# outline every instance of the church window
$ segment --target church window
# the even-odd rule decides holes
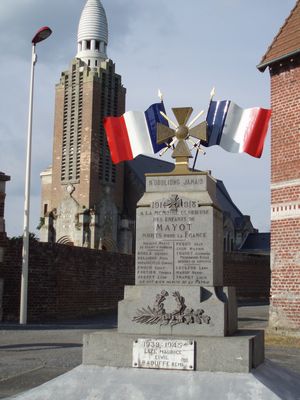
[[[80,164],[81,144],[82,122],[83,98],[83,72],[78,69],[76,64],[73,64],[70,76],[70,87],[65,89],[64,97],[63,120],[62,150],[61,173],[61,182],[79,180],[80,176]],[[69,82],[66,78],[65,82]]]
[[[48,211],[48,204],[44,204],[44,214],[45,216]]]
[[[114,164],[112,164],[112,169],[111,173],[112,177],[112,182],[115,183],[116,181],[116,165]]]
[[[91,41],[87,40],[89,41],[86,41],[86,49],[89,50],[91,49]]]
[[[101,42],[97,41],[95,43],[95,49],[99,51],[100,47],[100,43]]]

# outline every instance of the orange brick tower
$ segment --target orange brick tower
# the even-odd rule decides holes
[[[105,11],[100,0],[87,0],[79,21],[76,58],[72,60],[69,70],[62,72],[60,81],[56,86],[53,156],[52,166],[41,174],[42,188],[40,235],[41,241],[48,241],[87,247],[114,250],[118,250],[118,233],[123,205],[123,166],[114,166],[112,162],[102,122],[104,117],[108,115],[119,116],[125,112],[125,89],[122,85],[121,76],[115,73],[115,64],[107,57],[108,29]]]
[[[271,82],[272,129],[271,140],[271,254],[271,263],[272,277],[271,288],[270,329],[278,331],[292,332],[300,329],[300,94],[300,0],[298,0],[294,8],[258,65],[258,69],[263,72],[268,66],[270,72]]]

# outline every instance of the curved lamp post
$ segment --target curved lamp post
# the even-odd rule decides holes
[[[29,106],[28,122],[27,141],[26,166],[25,179],[25,190],[24,213],[23,247],[22,250],[22,269],[21,288],[20,311],[20,324],[27,324],[27,304],[28,282],[28,271],[29,249],[29,222],[30,200],[30,186],[31,164],[31,153],[32,131],[33,96],[34,82],[34,68],[37,61],[37,56],[35,50],[36,44],[48,38],[52,32],[49,27],[41,27],[36,33],[32,40],[32,50],[31,73],[30,85]]]

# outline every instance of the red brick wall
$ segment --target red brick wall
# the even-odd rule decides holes
[[[134,257],[77,247],[72,247],[56,244],[32,242],[30,248],[28,302],[28,322],[42,322],[54,320],[66,320],[98,314],[103,311],[116,310],[118,301],[123,299],[124,285],[134,285]],[[270,274],[269,269],[269,257],[263,256],[253,256],[234,253],[225,255],[224,277],[226,285],[237,286],[238,297],[254,300],[263,300],[268,299]],[[5,320],[18,320],[20,295],[21,261],[21,242],[10,240],[6,249],[4,263],[0,264],[0,278],[4,278],[4,289],[3,312]]]
[[[294,58],[293,62],[288,60],[281,66],[276,66],[271,69],[271,96],[272,118],[271,153],[271,174],[272,178],[271,193],[271,268],[272,272],[271,289],[270,328],[286,332],[300,329],[300,144],[300,61]]]
[[[299,116],[300,100],[299,92],[300,90],[300,66],[295,62],[282,67],[273,68],[271,72],[271,97],[272,119],[271,153],[272,157],[271,162],[272,167],[271,171],[272,183],[296,179],[300,177],[300,159],[299,132],[300,114]]]
[[[270,257],[265,255],[254,255],[235,252],[236,253],[224,253],[224,286],[232,286],[236,287],[237,299],[243,301],[247,300],[251,301],[268,301],[270,294]]]
[[[36,322],[77,318],[97,314],[104,311],[116,309],[118,301],[123,299],[124,285],[134,284],[134,261],[132,256],[115,254],[77,247],[71,247],[57,244],[41,243],[30,243],[28,299],[28,322]],[[0,277],[4,279],[3,320],[18,320],[20,295],[21,265],[21,242],[10,241],[5,253],[4,263],[0,265]]]

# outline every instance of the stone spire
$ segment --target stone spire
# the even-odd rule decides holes
[[[78,51],[76,57],[79,58],[91,67],[95,67],[99,66],[100,62],[107,59],[106,49],[108,42],[108,25],[105,11],[100,0],[87,0],[86,4],[82,12],[78,29]]]

